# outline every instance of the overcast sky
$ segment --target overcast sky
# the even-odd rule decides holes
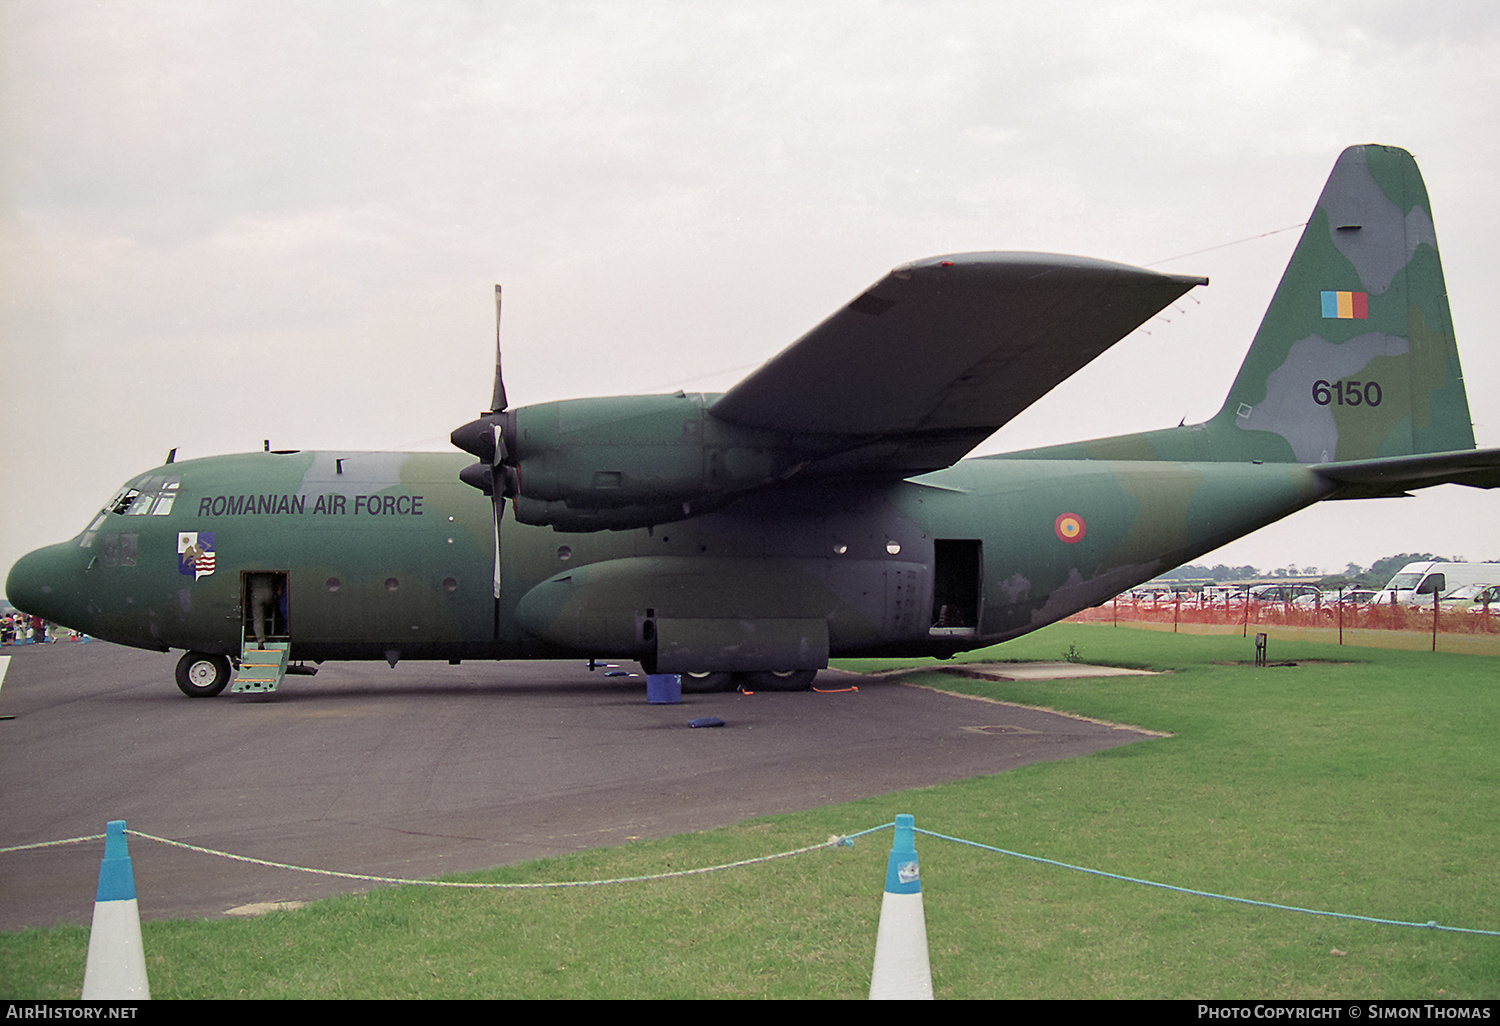
[[[1483,0],[1283,3],[587,3],[110,2],[0,0],[0,572],[26,550],[73,536],[125,479],[159,464],[173,446],[181,459],[261,448],[448,449],[447,433],[489,405],[494,282],[504,283],[506,379],[511,405],[598,394],[725,389],[900,262],[941,253],[1018,249],[1082,254],[1212,278],[1018,418],[977,451],[985,453],[1203,420],[1218,410],[1299,232],[1340,149],[1372,141],[1412,149],[1429,185],[1478,443],[1500,447],[1500,346],[1482,317],[1499,271],[1500,6]],[[1322,505],[1210,555],[1208,562],[1336,569],[1406,550],[1500,559],[1500,495],[1448,485],[1409,499]]]

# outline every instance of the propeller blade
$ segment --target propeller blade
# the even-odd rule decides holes
[[[505,514],[505,497],[496,489],[495,496],[495,597],[499,599],[499,518]]]
[[[494,532],[494,556],[493,593],[496,600],[500,599],[502,583],[501,522],[505,506],[505,497],[501,467],[507,453],[500,424],[492,424],[493,452],[491,461]],[[501,284],[495,284],[496,345],[495,373],[491,412],[499,412],[507,409],[507,401],[502,372],[500,331],[501,327],[502,293]]]
[[[503,381],[501,365],[500,329],[501,309],[501,285],[495,284],[496,331],[496,353],[494,386],[491,407],[491,412],[498,412],[507,409],[507,399]]]
[[[498,468],[502,465],[508,453],[504,440],[502,427],[498,423],[492,425],[493,445],[492,467]]]

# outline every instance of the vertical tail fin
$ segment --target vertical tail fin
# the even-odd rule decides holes
[[[1427,193],[1412,155],[1399,148],[1368,145],[1348,148],[1340,155],[1223,406],[1211,423],[1219,439],[1241,454],[1269,460],[1320,463],[1474,449],[1474,439]]]

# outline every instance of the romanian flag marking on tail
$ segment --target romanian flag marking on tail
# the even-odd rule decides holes
[[[1324,291],[1321,293],[1322,315],[1326,319],[1368,319],[1368,297],[1366,292]]]

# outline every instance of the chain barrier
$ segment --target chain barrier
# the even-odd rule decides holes
[[[848,834],[833,836],[821,843],[776,853],[709,866],[646,875],[589,880],[524,883],[491,883],[414,879],[362,874],[308,867],[245,856],[127,829],[125,833],[189,851],[267,867],[345,879],[385,884],[474,889],[506,890],[579,888],[683,878],[780,860],[830,848],[852,846],[856,839],[896,826],[893,821]],[[1500,937],[1500,931],[1443,925],[1435,922],[1407,921],[1301,907],[1205,891],[1108,872],[1006,849],[917,827],[914,832],[933,838],[1039,864],[1188,895],[1291,912],[1377,924]],[[106,835],[100,834],[0,848],[0,854],[100,840]]]

